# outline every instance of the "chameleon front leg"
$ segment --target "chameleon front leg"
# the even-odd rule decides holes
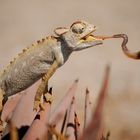
[[[54,73],[58,67],[59,65],[57,61],[55,60],[52,65],[51,65],[49,70],[47,72],[43,77],[41,83],[38,88],[35,96],[34,105],[33,109],[37,111],[40,106],[41,108],[42,110],[43,108],[41,101],[41,98],[44,93],[46,88],[48,84],[48,81],[50,78]]]

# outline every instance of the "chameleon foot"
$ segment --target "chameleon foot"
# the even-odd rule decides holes
[[[2,134],[4,129],[2,120],[0,120],[0,134]]]
[[[41,110],[45,110],[42,102],[37,100],[38,101],[34,101],[34,103],[33,110],[37,112],[37,111]]]
[[[45,109],[44,105],[42,104],[44,103],[40,103],[39,106],[41,111],[44,111]]]
[[[2,112],[3,106],[4,93],[2,89],[0,87],[0,112]]]
[[[45,102],[49,102],[51,104],[53,100],[52,94],[48,92],[49,93],[44,94],[44,100]]]
[[[3,108],[3,104],[4,94],[3,90],[0,88],[0,133],[2,133],[3,129],[3,121],[1,119],[2,112]]]

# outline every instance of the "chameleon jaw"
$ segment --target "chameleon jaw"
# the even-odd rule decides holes
[[[79,42],[78,43],[78,44],[83,43],[87,43],[97,41],[102,41],[104,39],[96,37],[92,35],[88,35],[88,36],[81,38]]]
[[[76,46],[76,47],[73,48],[73,51],[77,51],[89,48],[95,46],[103,44],[102,39],[96,39],[93,35],[89,35],[85,37],[81,39],[80,39]]]

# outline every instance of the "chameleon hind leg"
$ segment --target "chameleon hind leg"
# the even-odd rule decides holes
[[[34,103],[33,110],[34,110],[38,111],[39,107],[42,109],[44,108],[41,102],[41,98],[44,93],[45,95],[45,90],[48,85],[48,81],[50,78],[54,73],[58,67],[58,62],[56,61],[54,61],[52,65],[51,64],[50,68],[47,72],[43,77],[41,83],[38,88],[36,93]]]
[[[0,87],[0,114],[1,114],[3,107],[3,91]]]
[[[1,118],[3,107],[3,101],[5,92],[0,88],[0,133],[4,132],[3,131],[3,122]]]

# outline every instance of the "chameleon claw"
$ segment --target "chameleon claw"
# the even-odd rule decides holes
[[[39,109],[41,103],[39,102],[41,101],[34,101],[33,111],[36,111],[36,113]]]
[[[2,135],[4,128],[4,124],[2,123],[4,123],[0,118],[0,135]]]
[[[44,100],[45,102],[49,102],[51,104],[53,100],[52,95],[50,93],[46,93],[45,95],[44,93]]]
[[[38,109],[38,105],[39,107],[38,103],[34,103],[33,110],[34,111],[36,111],[37,113]]]
[[[42,102],[40,101],[34,101],[33,111],[37,111],[36,112],[40,110],[43,111],[45,110],[45,108]]]
[[[39,110],[44,111],[45,109],[44,105],[43,104],[41,101],[34,101],[34,105],[33,110],[37,112]],[[52,95],[48,93],[47,93],[45,94],[44,95],[44,100],[45,102],[49,102],[51,104],[53,100]]]
[[[42,102],[41,104],[40,102],[39,107],[42,112],[43,110],[44,112],[45,108]]]
[[[22,53],[12,61],[11,61],[9,66],[1,73],[0,74],[0,117],[2,112],[3,106],[7,100],[10,95],[12,95],[16,94],[21,91],[26,89],[36,82],[38,80],[42,78],[42,81],[37,90],[35,97],[33,108],[36,112],[40,110],[44,110],[44,108],[41,102],[42,95],[47,92],[46,88],[49,80],[58,68],[64,64],[66,60],[68,60],[70,54],[74,51],[78,51],[98,45],[102,44],[103,40],[114,38],[122,38],[123,40],[121,47],[122,47],[124,53],[129,57],[135,59],[140,59],[140,51],[136,52],[131,52],[126,46],[128,39],[127,35],[123,34],[119,34],[111,36],[95,36],[91,34],[96,30],[96,26],[94,26],[84,21],[77,21],[72,24],[69,28],[64,27],[56,28],[54,32],[57,36],[50,37],[43,39],[41,40],[43,41],[38,41],[38,43],[31,46],[26,49],[24,49]],[[52,102],[52,97],[49,97],[45,95],[44,99],[46,103],[47,102]],[[16,80],[11,80],[9,83],[9,77],[11,77],[10,80],[11,79],[16,76]],[[26,68],[22,69],[20,68],[20,64]],[[32,60],[34,56],[38,58],[32,61]],[[10,90],[10,94],[5,92]],[[8,83],[8,87],[6,84],[4,83]],[[19,73],[18,68],[21,72]],[[26,63],[23,63],[23,59],[24,61]],[[43,50],[43,55],[42,52],[42,48]],[[26,51],[29,50],[31,51]],[[23,54],[25,55],[20,55]],[[46,74],[45,72],[46,69]]]

